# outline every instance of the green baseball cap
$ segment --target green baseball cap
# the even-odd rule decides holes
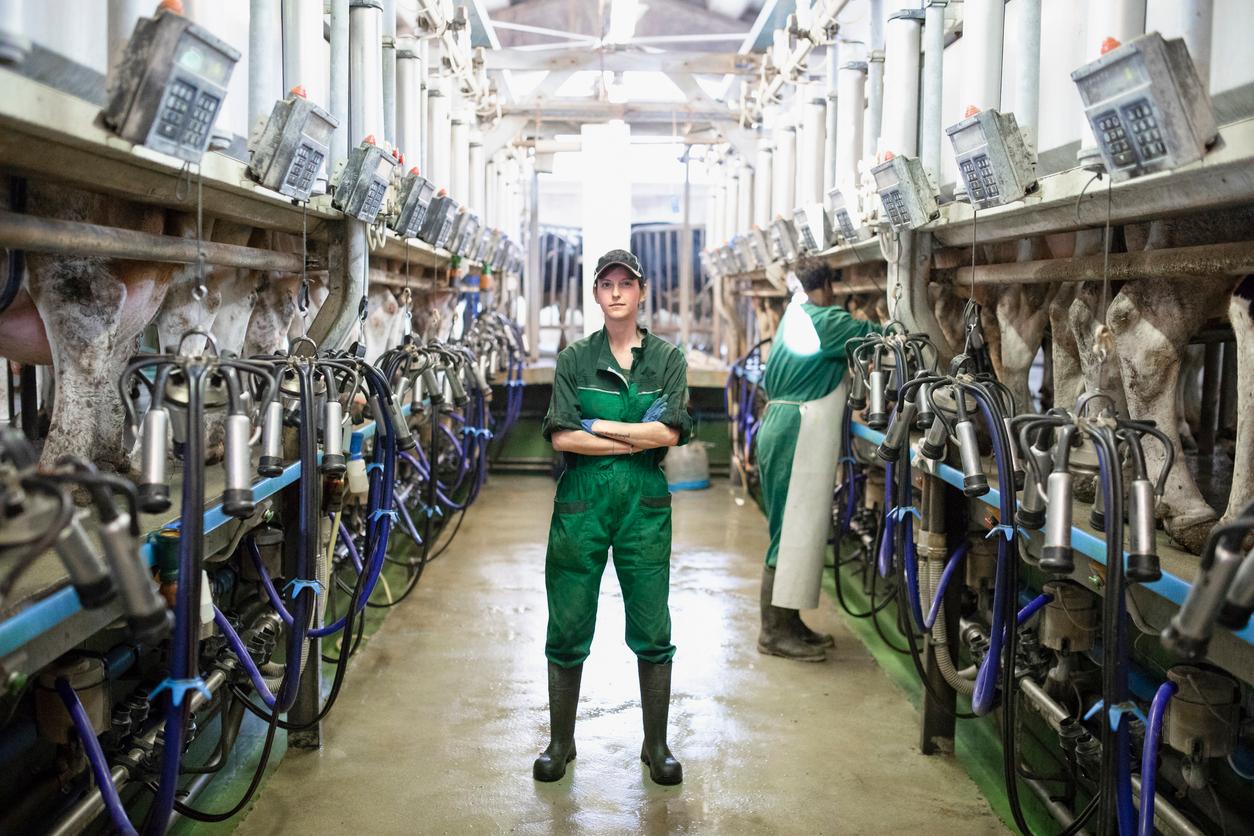
[[[614,249],[605,253],[598,261],[596,267],[595,278],[599,279],[604,272],[611,267],[616,265],[624,267],[638,279],[644,282],[644,278],[638,258],[628,250],[620,249]]]

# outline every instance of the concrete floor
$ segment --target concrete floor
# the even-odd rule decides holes
[[[684,767],[685,783],[668,789],[651,784],[638,756],[642,736],[634,660],[623,642],[622,601],[612,570],[605,574],[596,640],[585,670],[576,735],[579,755],[561,782],[545,786],[531,779],[531,760],[547,743],[547,697],[543,645],[546,614],[542,568],[554,483],[541,477],[495,476],[467,518],[456,544],[432,566],[409,602],[398,609],[353,665],[319,752],[289,752],[236,832],[242,834],[583,833],[864,834],[917,830],[934,834],[986,834],[1006,832],[961,767],[951,759],[922,757],[917,750],[918,716],[828,604],[806,620],[836,635],[838,648],[825,664],[794,663],[756,653],[757,591],[766,527],[758,510],[722,487],[676,495],[671,605],[676,646],[670,744]]]

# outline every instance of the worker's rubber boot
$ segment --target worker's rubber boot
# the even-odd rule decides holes
[[[799,611],[771,605],[775,573],[775,567],[764,566],[760,595],[761,625],[757,648],[762,653],[800,661],[821,662],[826,659],[826,653],[822,645],[809,644],[801,638],[794,626],[793,619],[800,623]]]
[[[672,667],[672,663],[656,664],[638,660],[638,665],[643,719],[644,741],[641,752],[641,761],[648,766],[652,781],[661,785],[675,785],[682,782],[682,766],[673,756],[666,742]]]
[[[535,780],[552,783],[562,778],[565,773],[567,764],[576,757],[574,732],[583,663],[566,669],[549,661],[548,668],[548,686],[549,690],[551,741],[549,745],[534,762],[533,773]]]
[[[835,648],[835,641],[831,634],[817,632],[809,628],[800,617],[799,611],[791,610],[794,615],[790,620],[793,633],[807,645],[825,648]]]

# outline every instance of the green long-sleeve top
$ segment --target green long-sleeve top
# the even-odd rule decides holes
[[[770,399],[802,402],[819,399],[830,393],[840,384],[846,371],[846,346],[849,341],[882,330],[877,324],[855,318],[840,306],[821,306],[806,302],[792,302],[786,310],[770,348],[764,382],[764,386]]]

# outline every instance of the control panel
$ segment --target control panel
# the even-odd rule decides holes
[[[845,243],[851,245],[867,239],[870,234],[862,219],[857,203],[856,196],[848,196],[837,186],[827,192],[828,208],[833,233]]]
[[[1152,31],[1120,46],[1110,38],[1101,57],[1070,74],[1078,89],[1108,172],[1116,181],[1175,168],[1201,159],[1219,136],[1214,110],[1182,38],[1167,40]]]
[[[331,136],[338,124],[337,120],[324,110],[308,100],[303,87],[297,86],[286,98],[276,102],[268,118],[256,128],[249,142],[250,162],[247,170],[250,177],[262,185],[296,200],[305,200],[310,196],[317,177],[327,158]]]
[[[427,213],[418,235],[420,239],[438,248],[444,247],[448,241],[452,230],[453,220],[458,208],[457,204],[447,193],[445,189],[440,189],[429,205]]]
[[[892,156],[884,162],[873,167],[872,171],[886,218],[894,230],[911,230],[919,228],[938,216],[939,212],[934,189],[919,159],[905,156]]]
[[[241,52],[176,12],[163,8],[153,17],[139,19],[111,81],[100,120],[125,140],[192,162],[199,162],[209,143],[212,129],[226,94],[229,80]]]
[[[404,238],[416,237],[423,223],[434,192],[434,187],[431,182],[421,175],[417,167],[412,167],[402,179],[398,188],[398,211],[390,223],[391,228]]]
[[[969,111],[967,117],[946,129],[954,150],[957,165],[971,203],[978,208],[988,208],[1019,200],[1036,187],[1036,167],[1034,157],[1028,150],[1014,115],[990,109],[980,111]]]
[[[397,160],[378,146],[372,134],[364,139],[359,146],[350,150],[347,160],[337,167],[337,174],[333,175],[332,205],[350,217],[372,224],[381,210]]]

